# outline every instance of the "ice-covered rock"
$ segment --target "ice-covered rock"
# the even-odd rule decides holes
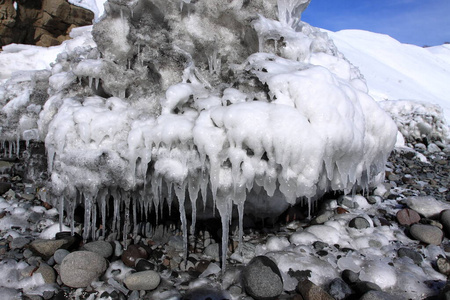
[[[92,33],[97,47],[86,46],[70,49],[59,55],[51,71],[39,77],[49,88],[38,98],[32,98],[37,86],[31,79],[22,84],[19,79],[0,91],[0,103],[8,125],[0,130],[0,139],[15,141],[25,136],[45,141],[51,177],[51,193],[57,207],[66,210],[69,224],[73,222],[74,207],[81,202],[85,207],[84,238],[96,235],[96,217],[100,214],[105,229],[107,200],[112,199],[114,220],[111,228],[128,233],[139,212],[154,210],[158,214],[164,204],[177,200],[182,224],[184,245],[187,245],[187,214],[191,213],[194,229],[198,206],[212,212],[217,209],[222,219],[224,250],[227,244],[228,226],[233,210],[238,210],[241,236],[243,211],[264,217],[280,215],[290,204],[301,203],[310,205],[327,191],[340,190],[347,192],[377,184],[383,177],[385,161],[396,141],[396,125],[369,95],[363,77],[338,51],[326,34],[300,20],[300,14],[310,2],[302,0],[258,1],[177,1],[148,0],[130,1],[110,0],[105,5],[106,15],[95,25]],[[29,119],[19,122],[25,110],[30,111]],[[327,240],[333,241],[338,238],[327,232]]]

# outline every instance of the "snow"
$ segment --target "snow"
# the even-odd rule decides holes
[[[366,79],[370,95],[378,101],[385,100],[417,100],[437,104],[443,109],[446,120],[450,123],[450,84],[450,45],[447,44],[428,48],[424,48],[407,44],[403,44],[386,35],[359,30],[345,30],[337,32],[327,32],[333,40],[338,48],[352,64],[358,67]]]

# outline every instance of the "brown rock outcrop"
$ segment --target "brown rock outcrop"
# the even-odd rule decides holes
[[[0,47],[12,43],[30,44],[42,46],[52,46],[57,45],[68,39],[70,30],[75,27],[88,25],[92,24],[94,16],[93,12],[71,4],[64,0],[0,0]]]

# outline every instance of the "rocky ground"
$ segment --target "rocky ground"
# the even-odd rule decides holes
[[[6,149],[0,161],[0,299],[156,299],[209,300],[242,299],[423,299],[449,299],[450,291],[446,278],[450,273],[450,264],[447,258],[450,253],[450,165],[449,160],[450,148],[438,143],[429,145],[415,144],[413,148],[396,149],[389,158],[385,182],[367,195],[344,196],[334,195],[323,200],[312,218],[304,218],[304,208],[293,207],[281,218],[273,224],[261,226],[255,220],[247,219],[242,254],[235,252],[239,244],[231,238],[226,272],[221,272],[219,239],[215,222],[200,223],[198,235],[190,237],[188,259],[183,261],[183,245],[180,230],[176,225],[156,226],[151,236],[137,235],[128,241],[130,245],[125,250],[122,243],[113,233],[104,240],[83,242],[79,233],[59,232],[59,211],[47,203],[42,188],[46,174],[37,172],[45,166],[44,154],[41,147],[32,147],[23,153],[20,159],[9,158]],[[308,254],[303,268],[283,266],[282,258],[295,252]],[[399,268],[411,270],[418,282],[402,284]],[[387,266],[363,264],[368,257],[382,257],[389,260]],[[346,236],[330,229],[336,220],[345,220]],[[355,248],[345,247],[348,239]],[[306,265],[306,261],[313,261],[316,265]],[[28,160],[29,156],[41,159]],[[332,232],[323,232],[327,227]],[[320,268],[321,262],[328,263]],[[422,273],[430,278],[420,277]],[[32,183],[28,178],[36,178]],[[418,286],[415,294],[413,286]]]

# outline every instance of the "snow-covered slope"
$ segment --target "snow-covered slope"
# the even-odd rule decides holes
[[[369,94],[377,100],[387,100],[410,99],[434,103],[440,105],[443,109],[448,124],[450,120],[450,45],[445,45],[426,48],[401,43],[389,36],[360,30],[345,30],[337,32],[328,32],[338,48],[352,64],[358,67],[366,79],[369,90]]]

